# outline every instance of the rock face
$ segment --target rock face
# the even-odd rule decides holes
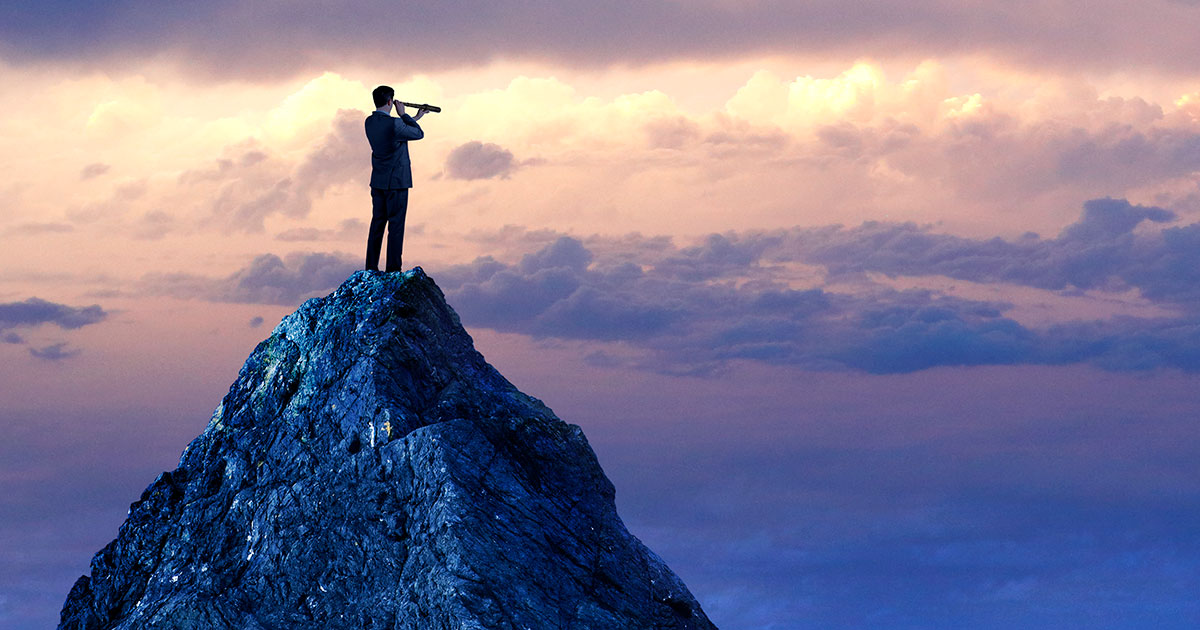
[[[306,302],[254,350],[204,432],[185,449],[178,469],[160,475],[134,504],[116,539],[93,558],[90,577],[80,577],[66,599],[60,629],[228,628],[233,629],[570,629],[714,628],[696,601],[664,562],[627,531],[615,511],[614,491],[580,429],[561,421],[539,401],[520,392],[484,361],[434,282],[418,268],[404,274],[356,273],[331,295]]]

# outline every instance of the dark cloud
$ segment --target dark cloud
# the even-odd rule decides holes
[[[398,13],[391,4],[368,1],[330,5],[314,3],[289,4],[286,19],[271,5],[249,6],[226,0],[164,7],[144,2],[69,3],[58,0],[7,13],[0,23],[0,53],[13,62],[63,61],[101,69],[148,58],[174,59],[194,75],[225,79],[282,76],[361,61],[363,42],[403,41],[407,66],[428,70],[484,63],[500,58],[548,61],[587,67],[786,53],[888,57],[899,51],[916,58],[950,54],[983,54],[1034,67],[1087,68],[1114,71],[1143,68],[1190,73],[1190,60],[1200,56],[1200,45],[1193,36],[1200,24],[1196,9],[1176,1],[1150,0],[1134,15],[1121,0],[1098,0],[1085,13],[1066,3],[1044,3],[1033,10],[1010,4],[965,4],[948,0],[821,0],[800,3],[777,0],[754,2],[620,2],[601,5],[580,0],[496,3],[478,1],[437,4]]]
[[[701,245],[683,248],[669,253],[656,263],[656,268],[671,276],[686,280],[698,281],[716,278],[727,275],[732,271],[747,268],[755,264],[767,248],[779,245],[778,237],[770,235],[757,235],[747,238],[741,238],[733,234],[727,235],[713,234],[706,237]]]
[[[258,256],[248,267],[237,272],[227,279],[223,288],[224,301],[278,304],[294,304],[313,294],[326,292],[340,284],[355,270],[357,261],[346,255],[321,253],[287,255],[286,262],[271,254]]]
[[[264,318],[260,316],[254,316],[248,323],[249,328],[257,328],[262,326],[264,322]]]
[[[83,326],[100,322],[108,317],[108,313],[98,305],[82,307],[73,307],[40,299],[32,296],[25,301],[4,303],[0,304],[0,330],[18,327],[34,327],[46,324],[52,324],[64,329],[76,329]]]
[[[1081,181],[1092,184],[1135,186],[1137,182],[1183,176],[1200,169],[1200,134],[1190,129],[1154,128],[1139,130],[1123,122],[1113,124],[1097,132],[1088,133],[1078,129],[1073,129],[1051,140],[1049,148],[1058,156],[1056,175],[1065,181]]]
[[[469,180],[476,179],[507,178],[517,166],[512,153],[500,146],[492,143],[482,143],[478,141],[470,141],[454,148],[447,157],[445,164],[445,171],[450,178]]]
[[[916,304],[895,304],[882,308],[870,308],[859,315],[858,332],[845,347],[831,354],[847,366],[873,373],[901,373],[948,365],[1002,365],[1037,361],[1040,341],[1036,334],[1012,320],[1001,317],[999,308],[986,304],[925,299],[913,300],[909,295],[902,302],[918,301]]]
[[[140,281],[140,290],[145,293],[170,296],[185,299],[198,299],[221,302],[297,305],[307,298],[323,295],[339,285],[355,270],[361,267],[362,262],[355,257],[340,253],[291,253],[282,258],[273,254],[263,254],[253,259],[247,266],[224,278],[212,278],[190,274],[146,274]]]
[[[869,222],[855,228],[833,227],[793,231],[781,236],[765,236],[760,238],[780,238],[780,249],[770,255],[781,260],[795,260],[824,265],[834,275],[872,271],[894,276],[920,276],[937,275],[979,282],[1004,282],[1050,290],[1135,288],[1154,300],[1200,306],[1200,251],[1194,245],[1200,244],[1200,223],[1137,234],[1134,229],[1145,222],[1169,222],[1177,217],[1162,208],[1137,206],[1121,199],[1098,199],[1085,202],[1083,216],[1054,239],[1045,239],[1030,233],[1017,240],[977,240],[936,233],[914,224]]]
[[[25,339],[17,333],[12,332],[8,332],[3,334],[0,338],[4,343],[11,344],[21,344],[25,343]]]
[[[78,355],[81,351],[77,349],[68,349],[66,342],[61,342],[38,348],[29,348],[29,352],[34,357],[50,361],[57,361],[71,358]]]
[[[112,167],[108,164],[97,162],[91,163],[83,167],[80,172],[80,180],[86,180],[91,179],[107,173]]]
[[[1140,370],[1167,367],[1200,372],[1200,224],[1139,231],[1139,226],[1174,221],[1175,215],[1161,208],[1136,206],[1118,198],[1087,201],[1081,218],[1054,238],[972,239],[937,233],[916,225],[872,222],[850,229],[834,226],[759,233],[711,235],[696,246],[676,247],[668,241],[638,237],[578,239],[564,236],[552,241],[516,236],[517,241],[539,247],[512,265],[488,257],[435,273],[450,299],[468,324],[543,337],[637,344],[633,355],[602,349],[591,353],[592,364],[625,364],[667,372],[709,373],[737,359],[826,370],[852,369],[875,373],[905,373],[941,366],[1092,363],[1111,370]],[[928,290],[897,290],[869,282],[867,271],[892,276],[941,276],[981,283],[1009,283],[1068,293],[1084,290],[1122,292],[1132,289],[1179,316],[1154,318],[1124,317],[1031,329],[1008,316],[1011,304],[960,298]],[[787,265],[795,263],[824,267],[827,285],[846,284],[855,289],[790,289],[785,282]]]
[[[598,260],[579,240],[565,236],[509,266],[488,258],[440,272],[436,276],[467,324],[540,336],[599,341],[630,341],[653,354],[638,365],[658,370],[688,373],[711,372],[730,360],[741,359],[822,369],[854,368],[874,372],[907,372],[938,365],[963,365],[1028,361],[1032,334],[1001,314],[1005,306],[934,295],[926,291],[896,291],[879,289],[868,295],[833,294],[820,289],[797,291],[769,282],[738,285],[723,278],[750,269],[773,240],[712,236],[701,246],[670,250],[643,261],[649,269],[633,263]],[[597,353],[592,361],[617,362],[615,357]]]

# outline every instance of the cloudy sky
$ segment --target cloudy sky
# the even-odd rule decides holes
[[[369,149],[362,130],[374,85],[394,85],[399,99],[443,106],[420,121],[426,138],[411,145],[414,175],[404,263],[422,266],[441,286],[487,358],[517,385],[584,429],[615,485],[625,523],[678,572],[721,628],[1193,628],[1200,624],[1200,114],[1200,3],[1192,0],[983,2],[978,0],[708,0],[413,3],[215,2],[56,2],[0,4],[0,613],[0,626],[21,630],[53,626],[70,586],[121,523],[128,505],[202,428],[254,345],[305,298],[327,293],[361,265],[369,210]]]

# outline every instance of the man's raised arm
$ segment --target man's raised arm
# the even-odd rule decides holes
[[[407,141],[412,140],[418,140],[423,138],[423,131],[418,124],[415,119],[404,112],[404,107],[397,102],[399,116],[396,120],[395,125],[397,135],[399,139]],[[424,110],[417,114],[422,115]]]

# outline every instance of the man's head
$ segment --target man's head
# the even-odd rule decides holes
[[[388,86],[382,85],[374,89],[372,93],[373,101],[377,109],[388,104],[394,97],[394,89]]]

